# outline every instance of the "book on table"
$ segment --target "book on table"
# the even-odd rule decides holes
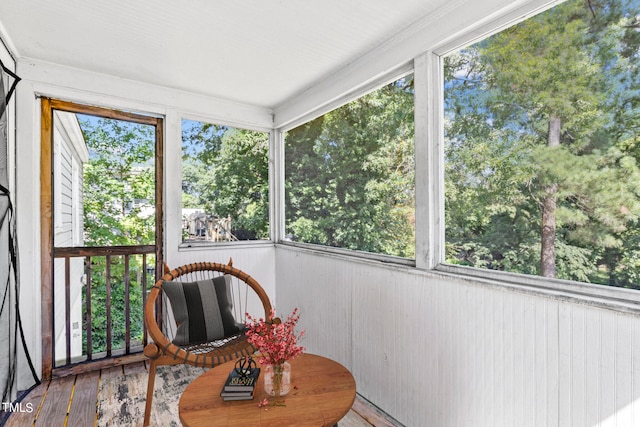
[[[220,394],[224,401],[239,400],[249,400],[253,399],[253,390],[251,391],[230,391],[222,391],[221,394]]]
[[[260,372],[260,368],[255,368],[248,375],[244,376],[240,375],[235,369],[230,372],[223,388],[223,392],[252,392],[257,382]]]

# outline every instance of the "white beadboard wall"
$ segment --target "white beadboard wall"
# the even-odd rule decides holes
[[[333,358],[348,367],[354,375],[359,393],[406,426],[462,427],[567,426],[609,426],[628,427],[640,425],[640,318],[633,315],[482,284],[468,279],[456,280],[441,274],[316,253],[279,245],[276,250],[276,269],[278,309],[282,315],[299,306],[302,314],[300,323],[307,335],[304,341],[308,351]]]
[[[275,255],[273,244],[269,242],[251,244],[221,244],[198,248],[169,249],[166,255],[167,263],[171,269],[185,264],[197,262],[213,262],[228,263],[229,259],[233,259],[233,266],[247,273],[257,280],[267,293],[274,307],[276,302]]]

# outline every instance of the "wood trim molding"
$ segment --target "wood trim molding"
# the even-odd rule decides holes
[[[50,379],[52,374],[53,344],[53,300],[52,296],[53,268],[53,226],[52,222],[53,216],[52,205],[53,207],[52,182],[53,110],[50,98],[41,98],[41,138],[40,161],[40,208],[41,230],[41,298],[42,376],[44,380]]]
[[[163,119],[159,118],[154,118],[154,125],[156,129],[155,154],[155,207],[156,237],[155,241],[156,249],[156,278],[163,276],[164,256],[164,164],[164,126]]]

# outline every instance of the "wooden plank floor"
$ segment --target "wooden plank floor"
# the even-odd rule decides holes
[[[97,425],[98,391],[100,387],[100,382],[115,375],[123,376],[128,379],[132,374],[147,370],[147,366],[143,361],[135,364],[106,369],[75,375],[71,375],[44,382],[35,388],[24,398],[20,404],[21,411],[12,413],[5,423],[7,427],[39,426],[54,427],[58,426],[75,427],[93,427]],[[340,427],[368,427],[372,426],[387,427],[396,427],[397,425],[387,418],[364,400],[358,396],[351,410],[339,424]],[[146,389],[146,383],[141,388],[138,383],[136,387],[130,386],[129,389]]]

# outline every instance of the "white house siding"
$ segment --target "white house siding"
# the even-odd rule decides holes
[[[69,246],[73,246],[72,219],[72,201],[73,197],[72,186],[72,158],[73,154],[68,142],[64,138],[57,127],[54,131],[54,228],[54,237],[55,245],[60,247]]]
[[[299,306],[302,314],[300,322],[307,335],[304,341],[308,351],[334,358],[353,371],[359,393],[407,426],[461,427],[534,426],[609,426],[628,427],[640,425],[640,318],[592,306],[534,295],[463,279],[452,279],[444,275],[315,253],[279,246],[276,251],[277,298],[282,315]]]

